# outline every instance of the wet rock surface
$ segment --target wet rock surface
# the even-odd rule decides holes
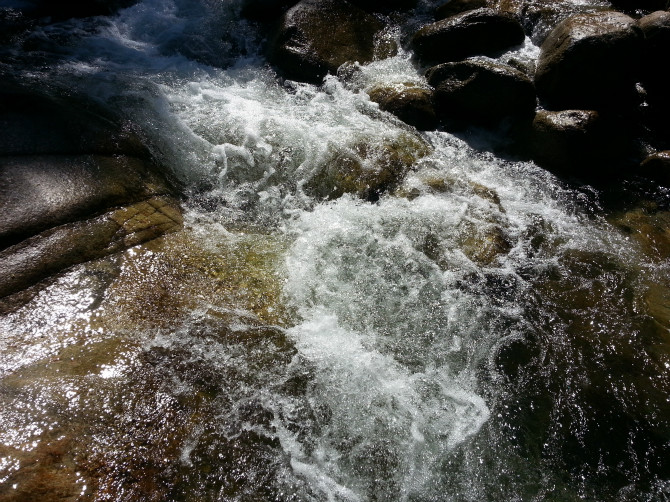
[[[417,161],[431,152],[430,146],[419,136],[407,133],[380,144],[358,143],[349,151],[337,154],[326,165],[321,172],[308,183],[307,187],[310,192],[322,198],[334,199],[348,193],[370,201],[375,201],[384,193],[389,191],[399,185],[405,175]]]
[[[349,2],[330,0],[302,0],[283,16],[275,37],[271,42],[269,51],[270,59],[288,78],[317,83],[328,73],[335,74],[339,66],[348,61],[369,62],[373,59],[375,34],[381,30],[383,26],[379,20]]]
[[[540,100],[550,109],[556,110],[565,109],[628,110],[635,106],[635,82],[639,75],[639,65],[642,35],[633,18],[617,12],[600,12],[573,16],[559,23],[543,42],[535,76],[535,83]]]
[[[410,125],[422,130],[434,129],[438,125],[433,103],[433,94],[431,90],[411,83],[407,84],[402,84],[386,86],[382,85],[376,86],[368,91],[371,100],[379,104],[380,109],[391,113]]]
[[[450,62],[460,60],[470,56],[484,55],[494,57],[522,43],[525,36],[522,28],[516,17],[485,8],[462,13],[423,27],[412,38],[412,46],[418,59],[424,64]]]
[[[606,178],[613,175],[628,164],[628,158],[633,159],[637,153],[636,145],[632,139],[635,135],[619,121],[607,116],[603,116],[594,110],[563,110],[556,112],[541,110],[533,118],[532,130],[528,141],[533,159],[541,165],[558,173],[594,180]]]
[[[167,177],[152,160],[148,150],[130,126],[120,125],[101,113],[93,102],[62,95],[55,91],[18,85],[9,78],[0,87],[0,123],[7,132],[0,141],[0,210],[2,217],[0,224],[0,272],[1,280],[0,297],[12,294],[72,265],[124,249],[178,228],[181,224],[181,213]]]
[[[643,160],[639,167],[642,175],[658,182],[664,186],[670,186],[670,151],[661,151],[649,156]]]
[[[488,3],[487,0],[450,0],[437,7],[435,11],[435,16],[438,21],[468,11],[487,7]]]
[[[308,384],[308,376],[292,373],[291,364],[296,351],[281,328],[269,325],[251,311],[242,312],[244,302],[222,295],[203,302],[205,294],[225,290],[227,281],[234,281],[229,293],[240,295],[242,282],[254,282],[258,300],[278,287],[269,246],[257,251],[245,249],[255,239],[253,235],[223,238],[218,243],[232,251],[226,259],[201,247],[205,242],[179,232],[135,251],[85,265],[64,276],[25,307],[2,318],[3,339],[0,348],[5,356],[0,372],[1,451],[5,461],[0,467],[0,496],[5,500],[73,500],[81,497],[103,500],[123,495],[130,500],[170,500],[187,496],[207,501],[223,494],[261,500],[280,499],[282,491],[301,492],[300,481],[288,479],[289,463],[279,444],[273,421],[276,411],[263,396],[273,393],[284,395],[309,420],[309,408],[299,389]],[[31,348],[31,356],[16,359],[8,353],[8,344]],[[248,252],[267,253],[255,262],[248,259]],[[39,318],[26,318],[35,307],[41,309]],[[147,327],[164,329],[150,336]],[[215,353],[227,355],[218,361],[211,360]],[[147,269],[162,270],[162,274],[146,274]],[[193,253],[187,257],[182,253],[187,246]],[[268,376],[276,383],[268,388]],[[67,317],[68,326],[59,323]]]
[[[520,118],[532,116],[536,103],[535,91],[531,80],[521,72],[507,65],[483,60],[469,60],[455,63],[446,63],[430,68],[426,74],[427,82],[435,88],[434,99],[437,114],[440,119],[454,122],[458,125],[472,124],[485,125],[493,125],[505,118]]]
[[[549,33],[562,21],[574,15],[610,10],[610,7],[598,4],[578,3],[567,0],[500,0],[492,2],[496,9],[515,15],[520,19],[526,33],[536,45],[541,45]]]

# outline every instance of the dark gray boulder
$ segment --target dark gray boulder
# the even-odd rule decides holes
[[[438,21],[446,18],[472,10],[487,7],[487,0],[450,0],[438,7],[435,12],[435,17]]]
[[[374,12],[387,12],[395,10],[400,10],[411,9],[417,5],[417,0],[349,0],[355,5],[363,9]]]
[[[636,132],[619,119],[609,115],[604,115],[594,110],[570,110],[552,111],[542,110],[537,112],[532,124],[532,130],[528,143],[529,153],[538,164],[562,176],[570,176],[594,182],[608,182],[625,167],[635,163],[633,159],[637,154],[637,145],[634,139]]]
[[[509,66],[485,60],[469,60],[461,62],[446,63],[430,68],[426,74],[429,84],[435,88],[434,96],[436,111],[439,118],[459,124],[494,125],[506,118],[519,119],[532,117],[536,104],[535,92],[532,81],[523,73]]]
[[[603,140],[602,122],[599,113],[593,110],[572,110],[552,111],[540,110],[536,115],[532,124],[532,136],[529,145],[533,159],[539,164],[552,170],[563,173],[568,172],[574,167],[581,168],[593,160],[593,152]]]
[[[509,14],[483,8],[462,13],[428,25],[420,29],[413,37],[411,43],[417,57],[422,63],[437,63],[458,61],[471,56],[481,55],[494,57],[503,53],[520,44],[524,41],[525,36],[522,26],[516,18]]]
[[[597,12],[610,9],[602,4],[582,3],[577,3],[570,0],[502,0],[494,3],[499,10],[515,15],[520,19],[526,33],[536,45],[541,45],[547,36],[560,22],[569,17],[579,14]]]
[[[670,187],[670,150],[667,150],[654,153],[643,160],[640,165],[640,174],[664,185]]]
[[[276,34],[270,44],[269,59],[288,79],[319,83],[327,73],[335,74],[338,67],[348,61],[369,62],[374,58],[375,35],[383,28],[383,24],[375,17],[345,0],[302,0],[283,15]]]
[[[535,84],[541,101],[547,108],[555,110],[568,109],[586,109],[607,110],[632,108],[637,102],[635,84],[638,77],[642,34],[634,19],[619,12],[608,11],[573,16],[561,22],[548,36],[542,45],[535,78]]]
[[[667,133],[670,129],[670,17],[670,12],[658,11],[639,19],[638,24],[644,35],[642,55],[641,82],[646,92],[646,101],[649,106],[646,111],[652,128],[658,131],[664,131],[667,137],[666,144],[670,144],[670,137]]]
[[[433,93],[430,89],[412,84],[396,84],[394,85],[377,85],[367,92],[371,100],[379,104],[380,109],[391,113],[410,125],[422,130],[434,129],[438,125],[433,103]]]
[[[647,11],[647,12],[666,9],[670,8],[670,2],[667,0],[610,0],[611,5],[618,10],[633,14],[640,11]]]

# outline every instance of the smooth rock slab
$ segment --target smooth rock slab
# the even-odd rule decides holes
[[[0,215],[0,249],[51,227],[79,219],[90,217],[111,207],[138,201],[154,195],[165,194],[170,191],[163,179],[144,161],[136,158],[123,156],[75,155],[47,155],[43,156],[22,156],[0,157]]]
[[[73,265],[111,254],[179,229],[183,221],[178,203],[169,196],[151,198],[124,208],[117,209],[95,218],[52,228],[40,234],[25,240],[0,252],[0,298],[22,290]]]
[[[428,25],[419,30],[414,36],[411,43],[417,57],[422,63],[437,63],[457,61],[473,56],[481,55],[495,57],[524,42],[525,36],[522,26],[516,18],[509,14],[483,8],[462,13]]]

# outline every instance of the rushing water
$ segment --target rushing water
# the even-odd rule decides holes
[[[423,82],[409,52],[353,69],[345,79],[329,76],[321,87],[279,80],[262,56],[262,31],[239,17],[239,4],[222,0],[145,0],[112,18],[65,22],[36,30],[34,43],[59,52],[47,68],[26,70],[23,79],[41,79],[85,93],[138,124],[158,158],[184,186],[187,234],[71,270],[24,308],[2,319],[3,426],[0,483],[8,482],[46,446],[80,453],[46,453],[61,462],[55,483],[75,482],[81,496],[101,500],[320,500],[338,501],[595,500],[666,500],[670,495],[668,473],[667,326],[651,316],[650,294],[666,304],[668,262],[646,255],[639,244],[605,221],[593,192],[571,189],[533,163],[509,162],[472,146],[490,144],[485,134],[460,138],[444,132],[418,133],[370,103],[365,90],[378,82]],[[374,163],[376,153],[361,159],[360,145],[398,144],[423,150],[400,187],[373,203],[348,195],[329,201],[318,192],[324,171],[344,157]],[[431,6],[426,0],[388,32],[399,41],[428,14]],[[539,50],[530,43],[504,58],[532,60]],[[85,455],[68,438],[80,433],[93,439]]]

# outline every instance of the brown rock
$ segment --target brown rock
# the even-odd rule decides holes
[[[432,90],[409,83],[411,84],[380,85],[373,87],[368,93],[371,100],[379,104],[380,108],[393,114],[408,124],[412,125],[421,130],[429,130],[436,127],[437,121],[433,104]]]
[[[420,137],[412,134],[401,134],[396,138],[388,140],[380,144],[375,143],[359,142],[349,151],[337,153],[321,172],[310,181],[306,188],[316,196],[332,199],[338,198],[346,193],[354,194],[361,198],[372,201],[377,200],[381,194],[396,187],[413,164],[430,153],[431,149]]]
[[[111,211],[96,218],[55,227],[23,241],[0,252],[0,297],[10,295],[66,268],[128,248],[180,228],[182,223],[181,211],[177,202],[169,197],[155,197],[127,207]]]
[[[373,16],[345,0],[303,0],[288,11],[283,17],[276,35],[271,42],[269,58],[283,74],[292,79],[317,83],[328,73],[335,74],[338,67],[348,61],[357,61],[361,63],[372,61],[374,54],[375,36],[383,27],[382,23]]]
[[[435,17],[438,21],[464,12],[481,8],[487,7],[487,0],[449,0],[437,8],[435,12]]]

